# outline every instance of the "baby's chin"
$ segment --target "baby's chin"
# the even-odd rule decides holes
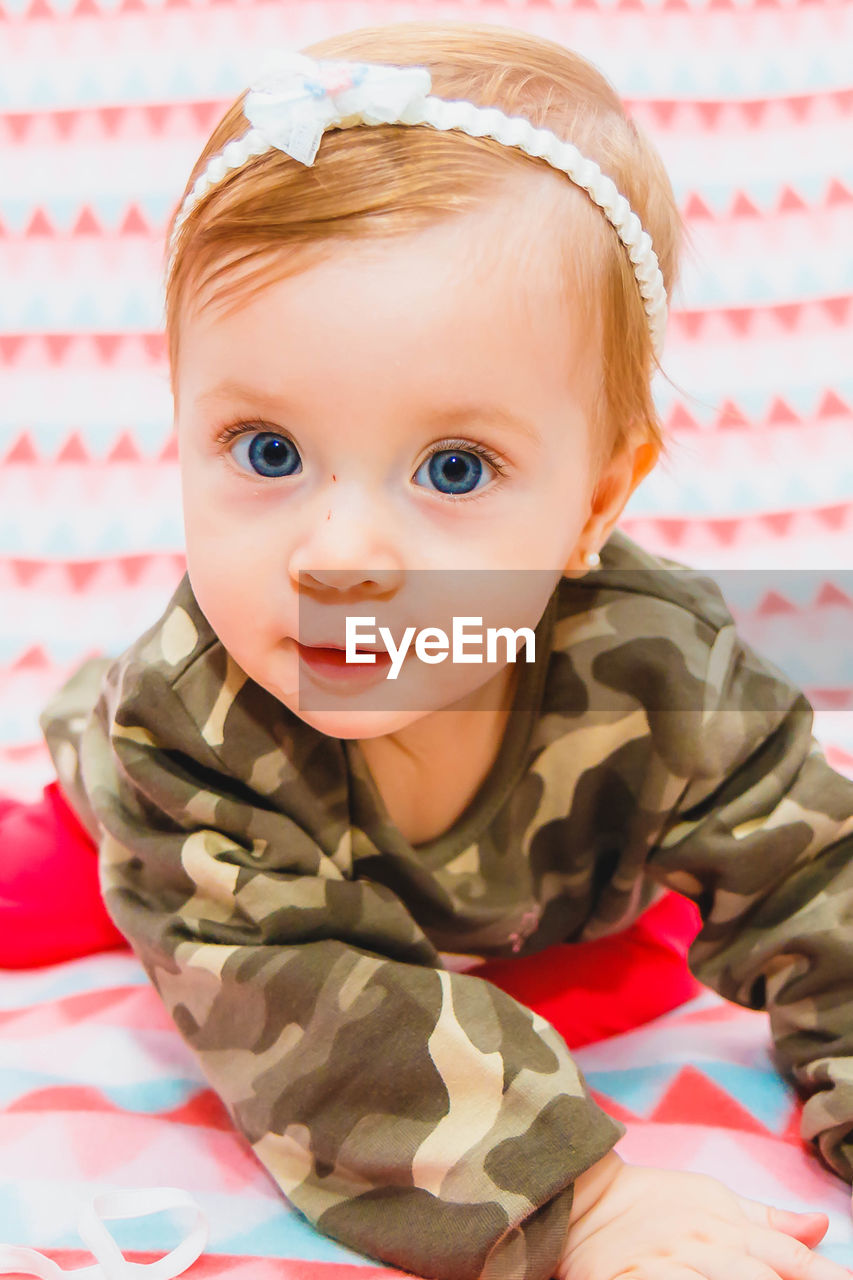
[[[300,720],[324,735],[340,739],[354,739],[380,737],[399,730],[429,714],[429,710],[400,707],[399,700],[385,690],[377,694],[366,688],[355,694],[352,690],[314,689],[308,681],[299,679],[299,665],[289,645],[286,653],[276,655],[278,660],[248,674]],[[377,705],[384,695],[386,706]]]
[[[426,711],[394,711],[374,709],[342,709],[299,707],[298,695],[280,699],[298,718],[315,730],[327,736],[339,739],[369,739],[385,736],[399,731],[430,713]]]

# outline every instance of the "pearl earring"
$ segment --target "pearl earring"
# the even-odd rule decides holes
[[[590,569],[597,568],[600,564],[600,556],[598,552],[593,551],[586,554],[585,559],[585,563]]]

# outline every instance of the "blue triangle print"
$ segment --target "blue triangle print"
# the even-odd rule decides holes
[[[184,541],[183,525],[180,519],[176,517],[160,523],[156,529],[151,534],[147,542],[151,549],[172,552],[183,549]]]
[[[741,296],[744,303],[749,304],[777,300],[777,291],[768,281],[764,275],[756,271],[751,271],[745,280]]]
[[[692,99],[697,95],[697,87],[693,68],[688,62],[679,60],[674,68],[669,84],[669,90],[674,91],[671,95],[679,98]]]
[[[27,1198],[21,1195],[12,1182],[2,1182],[0,1186],[0,1241],[11,1242],[19,1246],[43,1248],[60,1242],[46,1241],[42,1236],[33,1234],[32,1209]],[[79,1238],[77,1242],[79,1248]]]
[[[654,1109],[681,1068],[681,1064],[673,1063],[611,1071],[584,1072],[588,1086],[641,1117]]]
[[[242,77],[233,63],[229,62],[223,62],[216,69],[212,76],[208,78],[208,96],[212,98],[219,97],[231,98],[237,96],[244,86]]]
[[[626,94],[647,97],[655,97],[654,87],[646,66],[641,59],[634,59],[630,65],[625,67],[626,79],[629,83],[630,89],[626,88]]]
[[[120,329],[145,331],[159,327],[159,320],[155,313],[155,303],[152,289],[152,296],[143,298],[135,293],[128,295],[121,309],[116,324]]]
[[[137,424],[134,434],[137,443],[140,449],[152,455],[159,454],[167,445],[173,433],[171,417],[171,406],[167,406],[168,412],[164,411],[163,415],[155,419]]]
[[[51,1075],[31,1070],[0,1068],[0,1098],[4,1106],[38,1090],[51,1087],[59,1083],[66,1083],[62,1075]],[[0,1209],[0,1224],[2,1224],[2,1209]]]
[[[186,1236],[186,1224],[181,1224],[176,1210],[162,1210],[157,1212],[147,1213],[142,1217],[109,1220],[109,1233],[122,1251],[154,1251],[165,1254],[176,1248]],[[147,1265],[137,1263],[128,1265],[129,1274],[133,1274],[132,1268]]]
[[[84,549],[74,527],[66,522],[62,522],[49,530],[49,535],[42,543],[40,549],[42,553],[66,559]]]
[[[100,459],[106,455],[114,443],[119,433],[115,418],[101,422],[88,422],[80,428],[80,433],[88,449],[95,458]]]
[[[90,549],[96,553],[115,553],[130,554],[139,550],[124,528],[116,523],[112,523],[101,531],[94,545]]]
[[[26,330],[52,331],[56,327],[51,323],[51,319],[44,296],[36,294],[30,298],[21,315],[21,327]]]
[[[652,391],[655,405],[662,416],[668,414],[675,397],[675,392],[663,379],[660,375],[656,374],[652,384]]]
[[[762,95],[766,93],[769,96],[784,96],[784,95],[798,92],[798,86],[792,83],[792,79],[778,64],[769,62],[758,72],[751,72],[754,78],[755,93]]]
[[[176,64],[169,77],[163,85],[163,91],[168,100],[178,103],[187,103],[204,97],[194,91],[195,86],[189,81],[189,68],[183,64]]]
[[[129,198],[123,193],[116,194],[102,191],[98,191],[91,201],[97,212],[97,217],[106,230],[112,232],[117,229],[126,212]]]
[[[634,491],[624,508],[624,516],[629,517],[638,517],[642,515],[656,514],[663,510],[664,506],[657,494],[656,488],[651,479],[647,479],[639,488]]]
[[[791,288],[791,294],[795,297],[801,296],[806,298],[821,295],[824,291],[823,277],[820,267],[816,268],[811,266],[807,263],[803,263],[799,267],[794,276]],[[826,293],[836,293],[835,289],[826,289]]]
[[[45,646],[53,659],[58,662],[71,662],[78,658],[86,646],[81,641],[81,636],[69,628],[67,623],[59,632],[51,637],[49,643]]]
[[[78,196],[65,197],[57,193],[53,193],[45,203],[45,208],[47,215],[57,230],[65,233],[69,232],[80,211],[80,200]]]
[[[719,215],[724,215],[730,206],[732,199],[732,188],[730,182],[720,181],[709,181],[705,180],[698,193],[713,212]]]
[[[695,287],[691,290],[692,298],[691,307],[699,308],[730,303],[731,299],[717,273],[701,264],[699,276]],[[695,412],[692,405],[691,412]]]
[[[735,484],[729,492],[721,494],[715,501],[715,511],[721,508],[738,513],[749,512],[754,510],[762,505],[762,501],[756,494],[754,489],[746,483],[740,482]]]
[[[815,486],[810,480],[807,472],[804,468],[802,474],[795,476],[790,476],[784,486],[780,485],[779,500],[780,504],[786,507],[810,506],[816,499],[825,501],[822,492],[817,494],[814,492]]]
[[[802,383],[793,385],[785,385],[784,390],[784,395],[787,402],[796,412],[805,417],[812,413],[819,398],[813,384]]]
[[[155,101],[159,100],[159,95],[148,80],[141,74],[139,61],[135,60],[130,62],[128,74],[124,78],[121,85],[121,95],[123,100],[128,103]],[[102,90],[98,97],[103,98]]]
[[[0,215],[5,223],[14,233],[22,234],[25,226],[32,217],[34,209],[34,203],[31,197],[18,198],[4,192],[0,205]],[[0,96],[0,109],[4,105]]]
[[[31,110],[38,107],[51,107],[56,105],[56,82],[49,77],[39,76],[31,82],[25,101],[26,107]],[[73,91],[70,95],[70,100],[75,102],[76,96]],[[27,5],[21,4],[22,11]]]
[[[833,89],[837,87],[837,72],[830,68],[824,57],[818,56],[812,60],[809,66],[806,81],[806,85],[810,90],[821,89]]]
[[[37,741],[40,735],[37,724],[22,715],[16,712],[4,714],[2,725],[2,741],[9,743],[18,744],[22,742]]]
[[[316,1262],[364,1263],[366,1259],[316,1231],[292,1206],[282,1203],[275,1206],[273,1214],[265,1221],[255,1225],[237,1235],[229,1235],[217,1240],[217,1249],[238,1256],[284,1258]]]
[[[44,420],[35,424],[33,430],[36,449],[42,454],[52,458],[70,434],[70,428],[66,419],[61,420]]]
[[[781,1132],[786,1128],[795,1100],[793,1087],[789,1085],[768,1065],[767,1071],[726,1063],[703,1062],[701,1068],[702,1072],[724,1090],[761,1123],[774,1132]]]
[[[742,79],[731,65],[724,64],[721,68],[715,83],[719,96],[737,98],[743,96],[743,84]]]
[[[22,541],[21,536],[21,531],[16,524],[7,524],[0,526],[0,554],[7,555],[14,554],[21,550]],[[32,555],[32,550],[28,549]]]
[[[689,485],[682,488],[680,495],[680,507],[686,513],[692,516],[704,514],[708,511],[708,503],[706,495],[696,486]]]
[[[149,192],[142,193],[136,197],[136,202],[151,225],[156,228],[163,226],[171,214],[177,201],[178,192],[167,191],[159,192]]]
[[[824,197],[827,185],[827,175],[825,171],[820,170],[816,172],[804,172],[793,177],[793,184],[795,188],[809,204],[820,204]]]
[[[68,316],[69,327],[82,331],[100,331],[103,327],[103,316],[92,297],[88,294],[76,298]]]
[[[750,197],[762,210],[766,212],[774,208],[779,197],[779,181],[775,178],[768,178],[764,179],[750,176],[748,184],[748,193]]]
[[[114,1086],[102,1083],[98,1086],[114,1105],[126,1111],[154,1114],[172,1110],[180,1106],[203,1089],[204,1082],[176,1077],[165,1078],[140,1081],[130,1085]]]
[[[77,106],[100,104],[111,99],[112,94],[107,92],[102,81],[87,70],[80,78],[73,90],[73,100]]]
[[[8,665],[21,654],[26,644],[19,635],[5,635],[0,631],[0,667]],[[0,740],[6,740],[10,736],[6,731],[6,713],[2,712],[3,717],[0,721]]]

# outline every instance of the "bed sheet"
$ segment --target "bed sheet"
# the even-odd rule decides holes
[[[188,1191],[206,1216],[210,1233],[204,1253],[186,1274],[193,1280],[390,1280],[402,1274],[374,1263],[317,1233],[285,1200],[206,1083],[193,1054],[179,1036],[137,959],[129,951],[116,951],[24,973],[0,973],[0,1242],[36,1248],[66,1269],[91,1263],[76,1232],[79,1212],[96,1194],[166,1185]],[[853,1269],[853,1222],[850,1215],[850,1191],[798,1138],[799,1099],[773,1067],[767,1015],[739,1008],[707,990],[673,1012],[628,1033],[578,1049],[575,1056],[599,1102],[628,1127],[617,1149],[628,1162],[707,1173],[749,1197],[797,1210],[818,1209],[830,1215],[830,1229],[818,1251]],[[114,1235],[130,1261],[147,1263],[175,1246],[176,1219],[164,1214],[114,1224]]]

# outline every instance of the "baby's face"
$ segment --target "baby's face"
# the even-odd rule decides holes
[[[577,546],[589,513],[593,476],[589,406],[599,372],[598,355],[562,293],[557,247],[542,238],[543,215],[517,195],[402,238],[339,243],[320,264],[269,287],[230,315],[205,308],[182,324],[177,421],[189,575],[200,606],[227,650],[248,675],[316,728],[339,737],[370,737],[392,732],[432,710],[460,703],[506,675],[506,662],[424,664],[411,649],[394,687],[396,702],[380,705],[378,680],[389,689],[387,658],[343,669],[334,654],[311,653],[310,644],[345,644],[345,614],[385,618],[398,643],[405,625],[447,627],[449,612],[535,627],[563,568],[581,566]]]

